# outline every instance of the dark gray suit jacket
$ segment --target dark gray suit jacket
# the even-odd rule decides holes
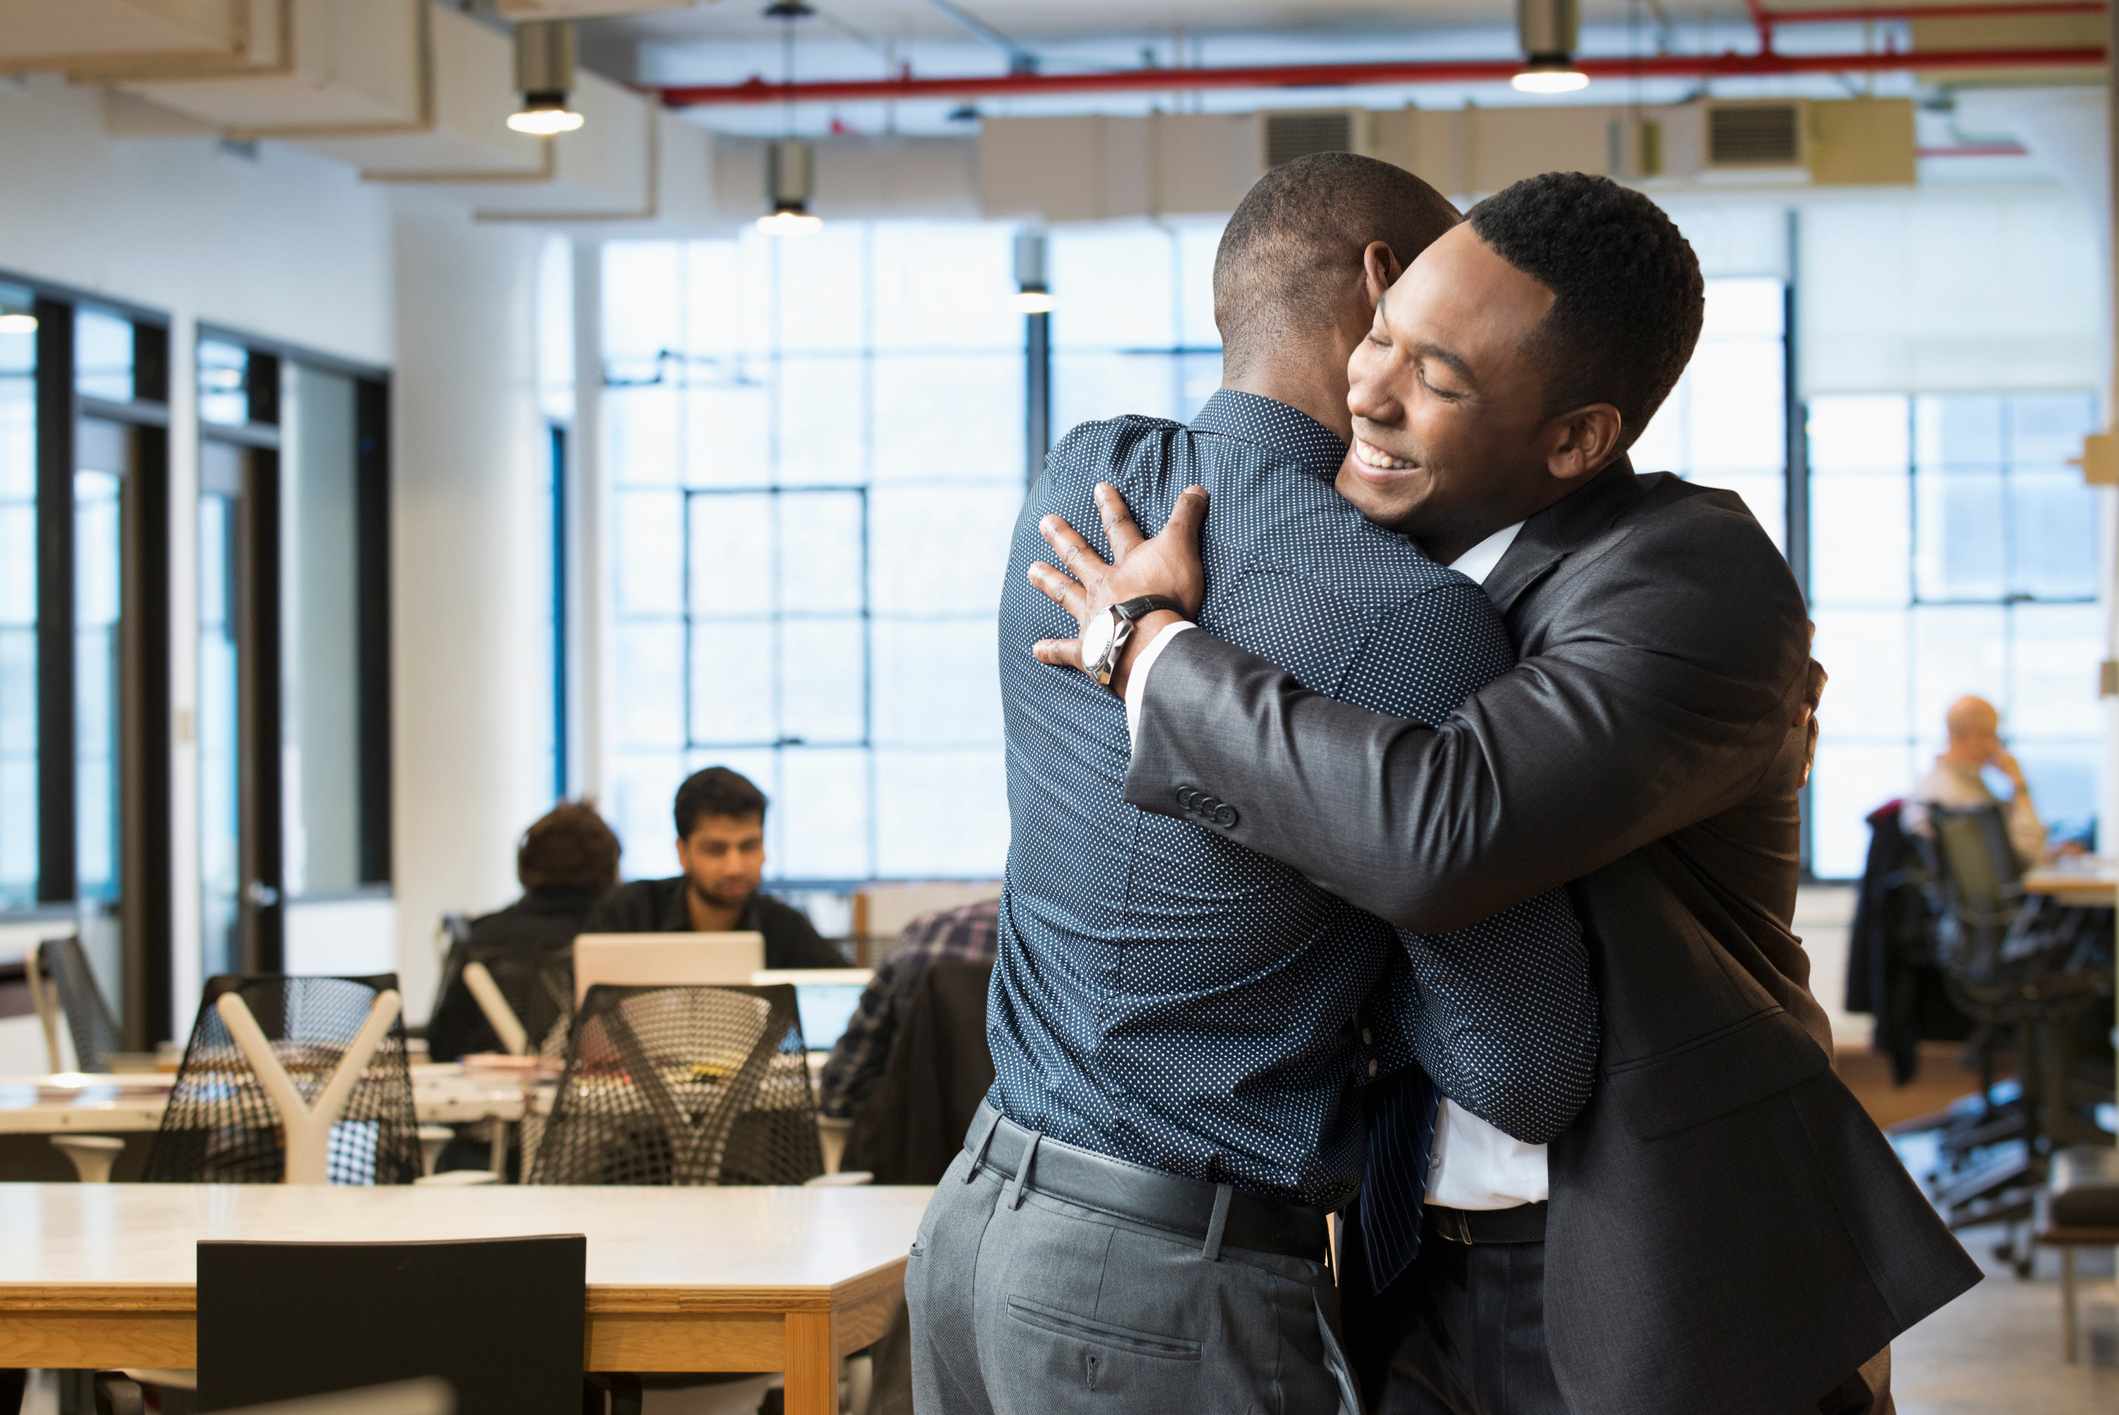
[[[1605,1015],[1597,1094],[1574,1127],[1551,1145],[1546,1307],[1552,1362],[1570,1407],[1597,1415],[1776,1415],[1807,1408],[1908,1327],[1973,1284],[1979,1275],[1830,1066],[1830,1029],[1807,985],[1808,959],[1792,932],[1806,731],[1792,726],[1805,688],[1809,639],[1804,601],[1784,561],[1736,496],[1619,465],[1527,523],[1488,581],[1523,659],[1436,731],[1310,694],[1269,664],[1195,630],[1171,642],[1150,674],[1126,794],[1139,807],[1178,816],[1185,787],[1208,791],[1234,807],[1230,839],[1295,866],[1341,897],[1416,932],[1456,929],[1536,892],[1570,881],[1589,937]]]

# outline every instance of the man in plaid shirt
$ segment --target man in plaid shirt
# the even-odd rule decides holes
[[[929,963],[939,958],[990,962],[995,956],[999,902],[997,898],[919,916],[904,928],[898,949],[877,969],[823,1070],[818,1104],[821,1115],[850,1120],[883,1073],[902,1011]]]

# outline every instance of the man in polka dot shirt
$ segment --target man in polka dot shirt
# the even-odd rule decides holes
[[[1175,792],[1208,792],[1231,809],[1213,828],[1409,929],[1446,929],[1566,880],[1584,916],[1601,996],[1602,1049],[1595,1102],[1549,1145],[1481,1161],[1489,1202],[1439,1214],[1433,1200],[1455,1182],[1456,1135],[1441,1147],[1423,1244],[1408,1268],[1348,1275],[1350,1343],[1377,1411],[1489,1415],[1781,1415],[1891,1411],[1888,1342],[1979,1277],[1831,1066],[1831,1035],[1791,923],[1798,879],[1800,808],[1822,687],[1800,590],[1773,544],[1735,495],[1630,468],[1624,454],[1678,379],[1702,327],[1704,286],[1690,245],[1651,200],[1600,177],[1552,172],[1498,192],[1427,249],[1385,295],[1348,371],[1355,441],[1336,484],[1364,514],[1483,579],[1523,657],[1442,724],[1363,711],[1320,694],[1215,629],[1212,576],[1197,629],[1168,612],[1144,616],[1107,676],[1135,713],[1127,800],[1181,818]],[[1116,571],[1067,528],[1051,531],[1082,586],[1053,584],[1084,631],[1141,594],[1197,603],[1196,498],[1151,542],[1107,507]],[[1549,1186],[1549,1217],[1503,1206],[1531,1185]],[[1047,663],[1079,665],[1073,645],[1040,646]]]
[[[1366,332],[1376,293],[1457,214],[1426,185],[1386,164],[1340,153],[1284,164],[1257,185],[1231,220],[1216,261],[1215,304],[1225,343],[1224,386],[1189,425],[1136,417],[1078,427],[1055,448],[1018,524],[1000,617],[1013,834],[987,1031],[998,1079],[930,1210],[908,1270],[918,1406],[924,1411],[1356,1409],[1351,1377],[1337,1351],[1336,1294],[1325,1264],[1325,1212],[1342,1208],[1360,1185],[1392,1184],[1415,1233],[1436,1096],[1503,1144],[1538,1142],[1566,1128],[1588,1098],[1598,1021],[1581,933],[1565,895],[1553,890],[1447,936],[1402,936],[1284,867],[1221,839],[1232,807],[1201,791],[1186,796],[1187,819],[1167,821],[1123,801],[1128,742],[1121,704],[1091,680],[1042,668],[1029,651],[1069,623],[1028,577],[1048,556],[1038,528],[1045,516],[1092,518],[1095,484],[1115,480],[1141,505],[1166,510],[1193,481],[1211,486],[1223,512],[1205,545],[1210,625],[1346,701],[1437,722],[1514,660],[1500,617],[1478,587],[1362,517],[1332,489],[1347,440],[1345,356]],[[1427,1100],[1372,1146],[1360,1091],[1375,1078],[1403,1073]]]

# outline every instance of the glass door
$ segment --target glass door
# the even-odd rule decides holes
[[[118,1015],[125,1015],[124,907],[125,859],[123,787],[126,779],[128,684],[125,596],[127,490],[135,468],[134,432],[123,423],[82,417],[76,430],[74,490],[74,782],[77,897],[82,941]]]
[[[272,499],[278,455],[269,444],[249,445],[215,436],[202,441],[200,462],[197,735],[199,759],[201,942],[196,983],[219,973],[273,971],[280,966],[283,923],[278,732],[277,652],[273,621],[274,541],[261,507]]]
[[[199,565],[197,731],[199,762],[199,860],[201,895],[201,942],[199,980],[249,968],[244,915],[241,749],[243,738],[239,671],[242,617],[239,607],[241,531],[241,454],[227,445],[208,442],[202,448],[198,525]]]

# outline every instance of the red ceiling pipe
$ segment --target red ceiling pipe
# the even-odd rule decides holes
[[[1242,88],[1348,88],[1428,83],[1506,82],[1523,68],[1520,58],[1487,60],[1400,61],[1338,64],[1201,68],[1149,68],[1111,72],[1045,73],[852,80],[813,80],[786,85],[755,78],[737,84],[664,86],[658,91],[668,107],[757,105],[789,101],[877,101],[1093,93],[1177,91]],[[1795,74],[1921,71],[1956,72],[2000,69],[2101,68],[2106,61],[2103,47],[1907,53],[1666,55],[1577,59],[1577,67],[1592,78],[1726,78],[1783,76]]]
[[[1996,18],[2103,14],[2107,6],[2100,0],[2028,0],[2021,4],[1991,3],[1921,5],[1872,5],[1853,7],[1778,9],[1764,7],[1761,0],[1747,0],[1755,20],[1769,27],[1784,24],[1820,24],[1933,19]]]
[[[1766,9],[1762,0],[1745,0],[1747,10],[1757,31],[1760,54],[1770,54],[1773,50],[1773,17]]]

